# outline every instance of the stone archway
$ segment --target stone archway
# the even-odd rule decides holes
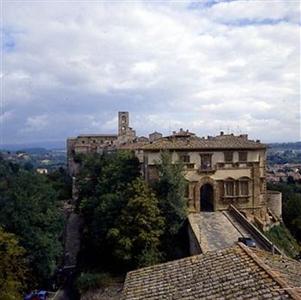
[[[213,186],[209,183],[205,183],[207,184],[202,185],[200,191],[200,210],[203,211],[214,211],[214,204],[213,206],[214,200],[214,195]]]
[[[216,209],[216,203],[218,195],[218,193],[217,182],[213,179],[208,176],[204,176],[206,177],[201,178],[199,182],[196,183],[194,193],[194,202],[197,213],[203,210],[201,206],[201,191],[203,186],[206,186],[203,190],[206,195],[206,190],[207,188],[207,196],[211,197],[211,201],[209,201],[211,204],[211,211],[215,211]],[[209,192],[208,189],[212,189]],[[211,194],[212,195],[208,195],[208,193]],[[210,188],[208,187],[211,186]]]

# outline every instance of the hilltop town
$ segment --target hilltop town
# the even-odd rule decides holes
[[[28,288],[42,287],[47,291],[49,299],[115,300],[120,299],[164,299],[168,297],[194,299],[235,299],[249,297],[260,299],[300,299],[301,272],[300,253],[301,229],[298,225],[300,204],[300,165],[291,160],[298,156],[298,149],[284,150],[270,146],[249,138],[247,134],[220,133],[215,136],[200,137],[187,129],[180,129],[166,136],[157,131],[146,136],[138,136],[137,131],[130,127],[130,113],[122,111],[118,113],[117,133],[84,134],[67,139],[67,149],[55,150],[34,149],[14,151],[2,151],[0,163],[0,193],[10,201],[1,203],[0,215],[6,228],[14,226],[24,249],[37,245],[31,250],[32,260],[28,270],[36,270],[33,282],[29,283]],[[17,218],[7,218],[11,201],[15,203]],[[43,234],[36,226],[42,222],[48,242],[43,244]],[[41,258],[38,253],[46,247],[49,255]],[[41,206],[37,206],[36,197],[41,201],[48,200]],[[20,269],[25,268],[24,261],[19,260]],[[28,208],[23,207],[24,194]],[[55,268],[48,260],[57,261]],[[28,297],[36,295],[33,290]],[[36,231],[36,236],[27,234]],[[0,231],[0,236],[7,233]]]
[[[258,286],[246,285],[247,279],[243,279],[244,267],[253,270],[245,275],[256,282],[256,267],[251,266],[254,262],[267,271],[276,267],[269,258],[275,254],[285,256],[283,250],[277,247],[265,234],[282,223],[282,197],[280,191],[268,191],[266,181],[271,171],[267,166],[266,152],[268,147],[259,141],[250,140],[247,135],[238,135],[221,133],[217,136],[199,137],[188,130],[175,131],[169,136],[164,136],[158,132],[151,133],[148,137],[139,137],[130,126],[129,112],[118,112],[118,134],[89,134],[67,139],[68,169],[73,179],[73,196],[79,201],[82,187],[77,186],[77,178],[81,174],[85,158],[100,155],[109,155],[114,152],[130,151],[136,158],[142,177],[151,186],[155,186],[162,176],[160,164],[165,164],[164,153],[169,153],[169,163],[181,165],[186,187],[183,195],[187,208],[189,254],[198,256],[181,260],[131,272],[127,275],[121,299],[162,299],[171,295],[178,297],[190,297],[194,295],[195,299],[225,296],[225,300],[244,296],[271,299],[286,297],[294,299],[299,298],[298,289],[285,295],[276,293],[267,285],[263,290]],[[197,272],[197,261],[205,261],[203,268],[208,268],[212,265],[219,269],[219,258],[220,254],[224,259],[220,263],[224,267],[232,255],[238,255],[236,259],[250,260],[250,265],[242,264],[238,273],[231,280],[240,286],[244,286],[245,290],[234,290],[231,285],[221,286],[218,282],[238,266],[234,264],[229,270],[225,269],[215,274],[217,283],[210,286],[208,279],[199,275],[199,280],[202,280],[203,288],[194,289],[194,279],[188,283],[181,281],[192,272]],[[296,285],[284,274],[285,282],[279,282],[272,275],[271,280],[283,287],[292,287]],[[247,249],[250,244],[243,242],[246,237],[255,243],[258,250]],[[159,276],[166,272],[172,274],[169,280]],[[301,272],[296,260],[296,275]],[[102,294],[92,296],[101,299]],[[295,264],[289,260],[285,263]],[[213,263],[206,262],[210,258]],[[263,254],[266,259],[262,261]],[[295,173],[299,174],[298,168]]]
[[[0,169],[0,300],[232,300],[301,299],[301,152],[300,127],[300,0],[179,0],[21,1],[1,0]]]

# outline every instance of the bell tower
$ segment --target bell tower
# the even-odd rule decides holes
[[[118,115],[118,134],[119,136],[123,136],[127,134],[129,126],[129,112],[119,112]]]

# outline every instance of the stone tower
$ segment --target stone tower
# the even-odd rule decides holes
[[[118,115],[118,140],[119,144],[122,144],[135,141],[136,135],[136,134],[134,130],[130,127],[129,126],[129,112],[119,112]]]
[[[118,134],[119,136],[123,136],[126,135],[127,132],[129,127],[129,112],[119,112],[118,115]]]

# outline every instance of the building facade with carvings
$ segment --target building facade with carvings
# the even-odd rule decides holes
[[[242,135],[236,136],[232,134],[224,134],[222,131],[219,136],[203,138],[199,137],[192,133],[181,129],[179,132],[175,132],[171,135],[146,144],[136,150],[137,155],[140,155],[140,160],[143,165],[143,173],[147,181],[155,181],[158,177],[158,165],[160,161],[162,151],[169,151],[173,163],[182,163],[184,166],[184,175],[187,182],[187,190],[186,195],[190,212],[227,210],[231,203],[247,214],[257,215],[261,219],[265,218],[267,211],[266,168],[266,145],[256,141],[250,140],[247,135]]]

